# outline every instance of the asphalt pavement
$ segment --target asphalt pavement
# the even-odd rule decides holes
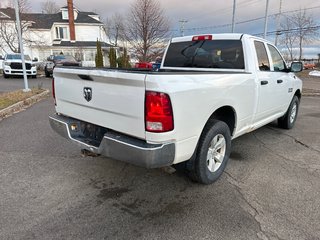
[[[1,74],[0,77],[0,93],[18,90],[20,89],[24,89],[25,87],[23,78],[19,76],[14,77],[5,79]],[[51,89],[52,79],[53,78],[47,78],[38,76],[36,79],[32,78],[28,78],[28,87],[31,88],[40,88]]]
[[[78,148],[52,131],[48,121],[48,115],[54,111],[52,98],[46,99],[19,113],[0,121],[0,239],[180,239],[320,239],[320,97],[303,97],[299,115],[294,130],[281,130],[273,123],[237,139],[232,142],[232,153],[226,171],[218,181],[211,185],[205,186],[192,182],[182,174],[178,173],[169,174],[161,169],[148,170],[103,157],[82,157]],[[43,79],[46,83],[50,86],[50,79]]]

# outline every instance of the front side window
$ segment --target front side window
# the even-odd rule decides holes
[[[270,71],[270,64],[268,58],[267,52],[265,46],[263,42],[255,41],[254,42],[255,48],[257,56],[258,63],[259,69],[259,70],[264,71]]]
[[[59,39],[68,39],[68,34],[67,27],[56,27],[56,38]]]
[[[164,62],[164,67],[174,67],[215,68],[238,69],[244,69],[244,61],[242,43],[240,40],[202,40],[200,41],[191,41],[171,43],[166,54]]]
[[[274,71],[282,71],[286,69],[286,66],[281,56],[277,50],[276,48],[271,45],[268,44],[268,46],[271,56],[274,68]]]

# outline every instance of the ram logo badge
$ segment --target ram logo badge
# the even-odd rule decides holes
[[[89,102],[92,98],[92,88],[88,87],[84,87],[83,91],[83,95],[87,102]]]

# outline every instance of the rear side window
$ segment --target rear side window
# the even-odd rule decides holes
[[[259,69],[262,71],[269,71],[270,69],[270,64],[268,58],[267,52],[265,46],[263,42],[255,41],[254,42],[254,43],[256,51],[258,62]]]
[[[244,61],[242,43],[240,40],[205,40],[203,41],[191,41],[183,42],[171,43],[168,49],[164,62],[164,67],[173,67],[208,68],[215,68],[238,69],[244,69]]]
[[[276,48],[271,45],[268,44],[268,46],[271,56],[274,68],[274,71],[282,71],[286,69],[286,66],[284,61],[279,53]]]

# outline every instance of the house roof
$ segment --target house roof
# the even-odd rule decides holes
[[[60,12],[55,14],[35,13],[23,13],[21,14],[21,18],[22,20],[29,21],[33,22],[32,26],[29,27],[31,28],[44,29],[51,29],[52,25],[55,23],[68,23],[68,20],[62,19],[62,13]],[[78,17],[74,20],[75,24],[79,23],[82,24],[103,24],[102,22],[95,19],[89,16],[90,15],[98,15],[98,14],[91,12],[78,12]],[[4,17],[0,18],[0,19],[15,20],[15,10],[12,8],[0,8],[0,13],[2,13],[9,17],[10,18]]]
[[[53,43],[52,47],[53,46],[66,47],[96,47],[96,41],[78,41],[74,42],[66,41],[62,41],[59,43]],[[113,47],[113,45],[111,45],[105,42],[101,42],[101,46],[104,47]]]
[[[0,13],[3,13],[4,15],[1,15],[1,19],[15,19],[15,10],[12,8],[0,8]],[[8,17],[3,16],[5,15],[8,16]]]

